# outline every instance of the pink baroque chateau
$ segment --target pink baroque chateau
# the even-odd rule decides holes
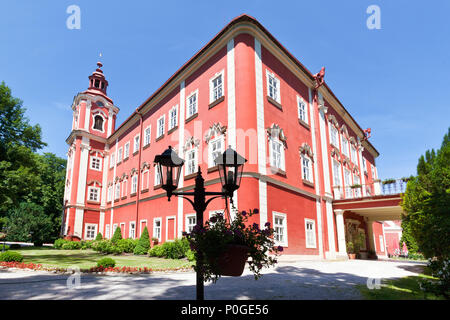
[[[66,141],[69,145],[63,226],[64,236],[79,239],[94,239],[98,233],[109,239],[120,226],[123,238],[138,238],[146,225],[151,236],[163,243],[181,237],[183,231],[190,231],[196,223],[195,213],[189,203],[180,197],[168,202],[153,163],[154,158],[171,145],[185,161],[178,189],[185,191],[193,190],[195,174],[200,167],[207,191],[220,191],[221,187],[215,159],[229,145],[248,160],[244,167],[241,188],[235,192],[233,211],[259,208],[259,214],[251,218],[262,226],[269,221],[276,231],[276,243],[284,247],[284,253],[312,259],[347,258],[347,242],[362,238],[361,251],[375,250],[378,255],[385,255],[386,249],[382,221],[388,218],[380,211],[365,209],[382,205],[386,207],[398,207],[398,201],[381,193],[374,160],[380,155],[368,140],[369,133],[360,127],[324,81],[324,68],[319,74],[312,74],[255,19],[245,14],[234,19],[130,115],[120,126],[116,127],[116,119],[119,109],[107,94],[108,82],[103,74],[101,62],[89,79],[89,88],[74,98],[72,131]],[[215,199],[206,210],[205,220],[226,207],[224,201]]]

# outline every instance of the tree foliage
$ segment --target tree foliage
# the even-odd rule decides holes
[[[13,97],[9,88],[2,82],[0,86],[0,216],[1,224],[8,226],[9,222],[4,218],[12,214],[17,214],[16,209],[24,202],[36,204],[41,207],[45,215],[49,217],[52,222],[52,227],[46,240],[52,242],[58,236],[61,219],[62,205],[64,190],[66,160],[48,152],[42,155],[35,152],[47,144],[42,141],[40,125],[30,125],[29,120],[25,115],[26,110],[23,106],[21,100]],[[18,241],[13,234],[8,234],[8,240]]]
[[[403,209],[406,214],[403,218],[405,224],[410,231],[417,244],[419,251],[423,253],[427,258],[432,258],[445,259],[450,257],[450,127],[448,132],[444,137],[440,150],[428,150],[425,154],[420,157],[417,168],[417,176],[409,180],[406,191],[403,198]]]
[[[142,255],[147,254],[150,248],[150,240],[148,230],[146,225],[143,231],[135,248],[134,249],[134,254],[138,255]]]

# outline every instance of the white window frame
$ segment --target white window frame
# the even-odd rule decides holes
[[[97,171],[102,171],[102,158],[97,156],[91,156],[90,167],[90,169]],[[98,169],[97,167],[98,164]]]
[[[120,147],[118,150],[117,158],[117,162],[118,164],[122,162],[123,151],[123,147]]]
[[[198,89],[197,89],[189,95],[186,99],[186,119],[187,119],[193,116],[198,113],[199,104]],[[190,102],[190,98],[194,96],[195,95],[196,97],[195,108],[195,112],[190,113],[190,109],[191,105]]]
[[[302,175],[302,179],[308,181],[312,183],[314,182],[312,168],[312,161],[310,157],[305,154],[301,154],[301,165]],[[304,165],[305,159],[308,163],[307,170],[307,177],[305,177],[305,163]]]
[[[105,239],[109,239],[110,237],[110,224],[106,224],[105,229]]]
[[[129,233],[128,237],[132,239],[136,239],[136,222],[134,221],[130,221],[129,224]],[[133,229],[132,227],[133,224]]]
[[[168,126],[168,130],[170,130],[174,128],[178,125],[178,105],[176,105],[169,110],[169,115],[168,117],[169,121]],[[173,116],[174,114],[175,111],[175,116]]]
[[[221,210],[213,210],[209,211],[209,216],[208,220],[211,220],[211,218],[217,216],[218,214],[222,214],[220,215],[224,216],[224,211],[223,209]],[[210,225],[212,226],[216,223],[214,223],[210,221]]]
[[[112,200],[113,191],[113,187],[112,185],[108,187],[107,194],[107,202],[113,201]]]
[[[160,176],[159,171],[156,167],[154,171],[155,172],[154,177],[154,186],[158,186],[158,185],[162,184],[162,182]]]
[[[99,112],[100,113],[92,114],[92,125],[91,129],[97,131],[104,133],[105,131],[106,118]],[[102,118],[102,128],[101,130],[94,128],[95,126],[95,119],[98,115],[99,116]]]
[[[224,135],[221,134],[208,142],[208,167],[210,168],[215,167],[213,153],[213,146],[219,142],[220,142],[220,151],[215,151],[218,152],[221,154],[223,154],[225,146],[225,139]]]
[[[367,160],[363,157],[362,156],[363,169],[366,174],[367,172]]]
[[[130,142],[128,141],[124,146],[124,160],[128,158],[129,158],[130,148]]]
[[[329,125],[330,143],[332,145],[338,149],[338,150],[340,149],[339,142],[339,131],[330,121]]]
[[[133,175],[131,179],[132,181],[131,190],[130,194],[135,194],[137,193],[138,185],[137,187],[138,181],[138,175],[136,174],[134,175]]]
[[[133,154],[139,151],[140,149],[140,134],[137,134],[133,139]]]
[[[110,168],[113,168],[115,165],[115,153],[112,153],[110,157]]]
[[[85,226],[85,232],[84,239],[87,240],[93,240],[95,239],[97,234],[98,224],[86,223]],[[93,237],[88,237],[88,227],[94,227]]]
[[[344,187],[346,199],[353,196],[352,188],[351,190],[352,182],[352,175],[350,170],[344,167]],[[347,178],[348,176],[348,180],[347,182]]]
[[[146,127],[144,131],[144,146],[148,146],[150,144],[151,140],[151,125],[150,125]]]
[[[352,144],[350,144],[351,159],[354,164],[357,164],[358,163],[357,156],[357,151],[354,145]]]
[[[332,170],[333,172],[333,186],[335,187],[340,186],[338,187],[342,186],[342,182],[341,163],[338,161],[334,159],[333,160]],[[336,181],[336,178],[338,178],[338,181]],[[336,163],[337,165],[337,166],[335,165]],[[339,172],[336,172],[337,171]]]
[[[271,167],[279,169],[283,171],[285,171],[285,147],[283,142],[278,139],[278,137],[270,137],[269,142],[269,149],[270,163]],[[273,145],[274,143],[280,145],[280,166],[279,166],[275,163]]]
[[[88,200],[91,201],[96,202],[100,202],[100,187],[90,186],[88,188]],[[94,191],[95,191],[96,199],[92,199],[91,196],[91,192]],[[94,194],[93,192],[92,194]]]
[[[196,224],[197,220],[196,219],[196,214],[194,213],[192,214],[186,214],[185,219],[185,231],[189,233],[191,232],[193,228]],[[189,223],[189,219],[192,219],[190,218],[194,218],[194,222],[195,221],[193,224]]]
[[[192,148],[186,151],[185,154],[185,176],[196,173],[198,170],[198,148],[196,147],[192,147]],[[194,163],[194,167],[193,172],[189,172],[190,168],[190,163],[191,159],[189,159],[189,154],[193,152],[194,154],[194,160],[193,158]]]
[[[361,184],[361,180],[359,176],[359,175],[354,174],[353,177],[353,185],[359,185]],[[361,197],[362,189],[363,188],[355,188],[353,189],[355,197]]]
[[[281,226],[283,229],[283,241],[280,241],[276,240],[276,235],[274,235],[274,241],[275,245],[280,246],[286,247],[288,246],[288,242],[287,223],[287,215],[284,213],[276,212],[274,211],[272,215],[273,221],[273,228],[276,229],[279,225],[274,223],[277,217],[283,219],[283,223]]]
[[[281,104],[281,94],[280,81],[276,75],[268,70],[266,68],[266,72],[267,92],[267,96],[268,96],[280,104]],[[272,78],[275,84],[276,93],[275,91],[275,96],[274,98],[271,94],[271,86],[274,87],[271,84],[271,80]]]
[[[142,226],[144,222],[146,227],[147,227],[147,231],[149,229],[148,224],[148,223],[147,219],[141,219],[139,222],[139,229],[140,233],[139,237],[141,236],[143,231],[145,227],[143,229]]]
[[[308,109],[308,105],[304,99],[299,96],[297,96],[297,102],[298,116],[299,120],[303,121],[304,123],[309,124]],[[304,105],[304,109],[302,111],[300,105]],[[301,115],[304,114],[304,116]]]
[[[127,189],[128,183],[128,179],[124,179],[121,183],[121,197],[126,197],[127,195]]]
[[[342,152],[342,153],[348,157],[349,157],[349,141],[345,136],[343,133],[341,136]]]
[[[126,229],[125,226],[126,226],[125,222],[121,222],[120,225],[121,232],[122,236],[122,238],[125,238],[126,232],[125,233]]]
[[[317,248],[316,233],[315,220],[305,218],[305,247],[308,248]],[[308,234],[312,234],[313,243],[309,243],[308,238]],[[308,224],[311,225],[312,225],[312,229],[309,230],[308,228]]]
[[[208,103],[212,103],[221,98],[224,96],[224,89],[225,91],[224,82],[224,70],[221,70],[221,71],[217,73],[211,78],[209,82],[210,94],[210,102]],[[214,81],[219,78],[221,78],[221,83],[217,88],[218,91],[220,87],[220,89],[221,94],[219,95],[218,93],[217,97],[215,97],[215,93],[216,89],[214,86]]]
[[[157,119],[157,138],[158,138],[164,135],[165,131],[165,114],[161,116]],[[160,120],[162,120],[162,124],[161,122]]]
[[[114,198],[115,200],[119,200],[120,198],[120,193],[121,189],[120,186],[120,182],[117,182],[115,185],[114,194]]]
[[[153,219],[153,234],[152,238],[157,238],[160,243],[162,239],[162,219],[161,217],[157,217]],[[159,221],[159,237],[156,236],[156,232],[157,228],[156,227],[156,222]]]
[[[147,169],[143,171],[141,175],[142,176],[141,181],[141,190],[144,190],[149,188],[149,182],[150,170]],[[147,176],[147,181],[145,181],[145,176]]]

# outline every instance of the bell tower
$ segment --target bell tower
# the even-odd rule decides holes
[[[116,117],[119,110],[113,103],[112,99],[107,96],[108,82],[103,73],[101,62],[97,62],[97,68],[89,77],[89,84],[88,89],[75,95],[72,105],[73,115],[72,130],[66,141],[69,146],[64,199],[64,212],[61,231],[63,235],[74,239],[90,239],[103,229],[104,211],[106,205],[105,192],[108,163],[109,159],[108,155],[109,151],[108,137],[114,132]]]

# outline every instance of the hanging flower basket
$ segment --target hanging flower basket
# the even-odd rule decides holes
[[[249,249],[247,246],[239,245],[228,245],[225,252],[219,257],[217,262],[219,274],[223,276],[239,276],[243,273],[248,257],[248,253]]]

